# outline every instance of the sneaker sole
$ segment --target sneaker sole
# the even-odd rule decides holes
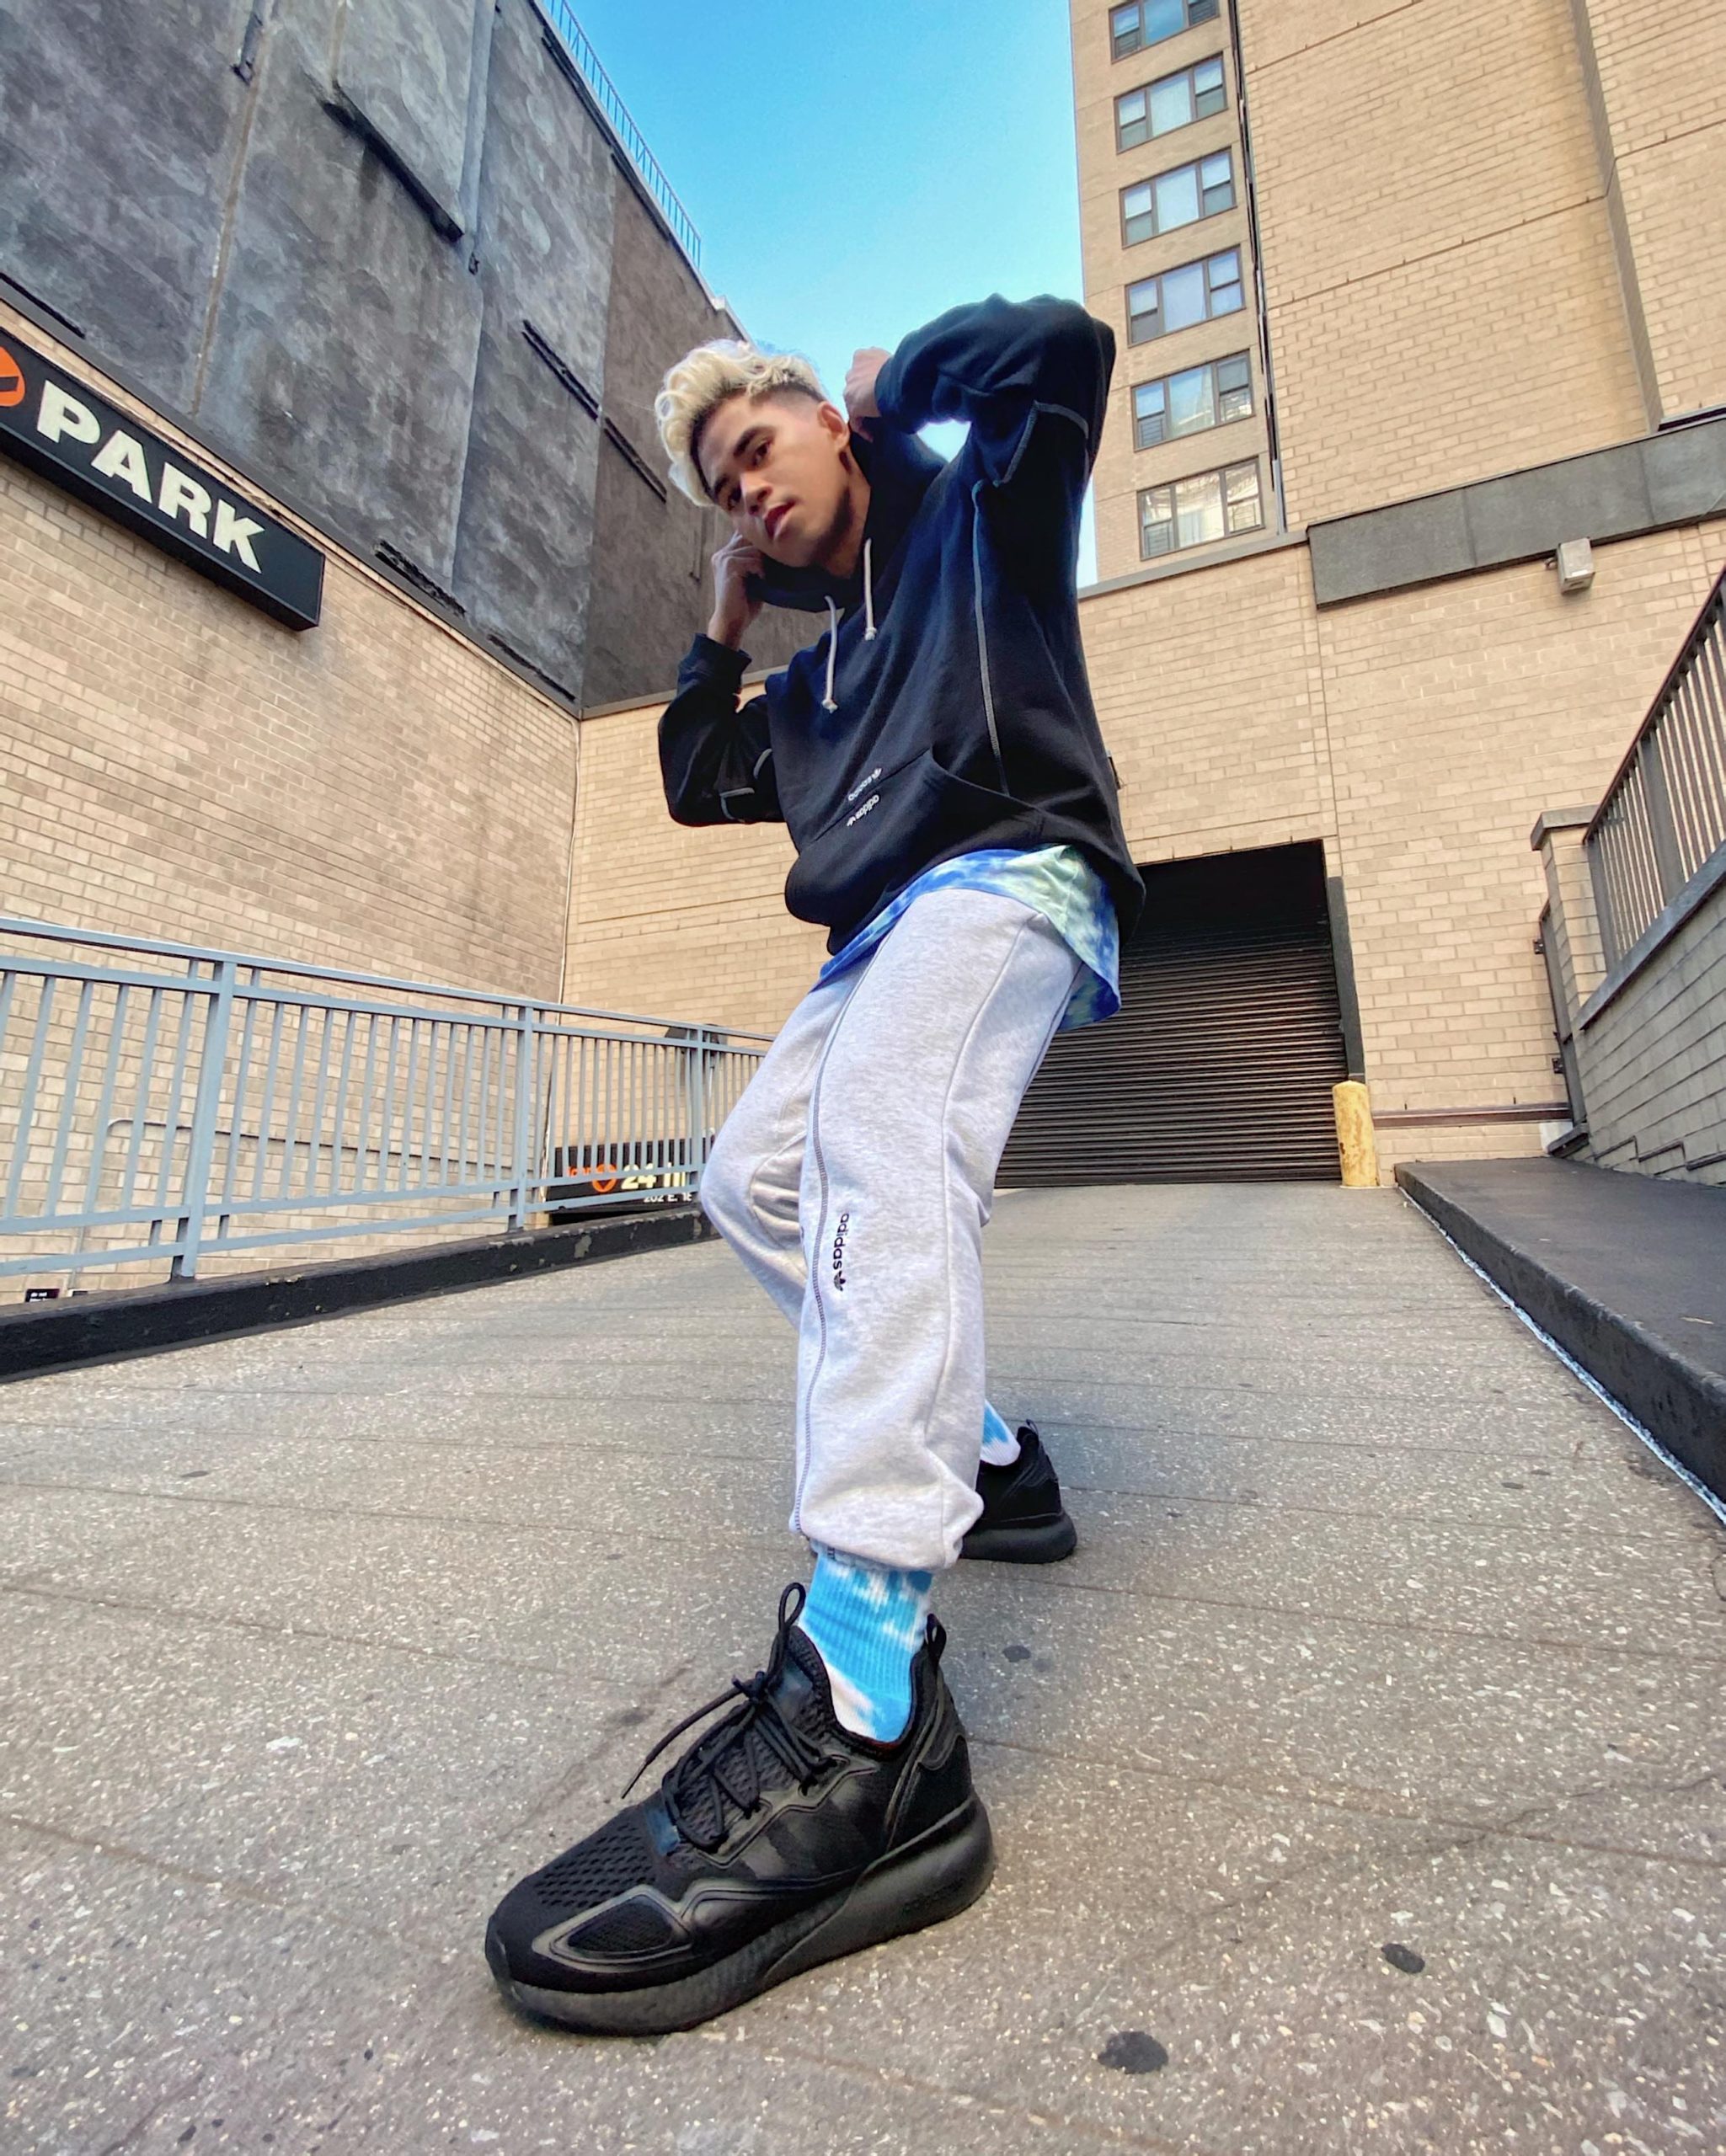
[[[811,1967],[955,1916],[980,1897],[989,1883],[996,1864],[990,1825],[981,1801],[975,1797],[904,1849],[877,1860],[847,1890],[770,1929],[718,1964],[668,1984],[608,1993],[567,1992],[521,1983],[509,1976],[504,1948],[494,1928],[488,1929],[485,1954],[499,1987],[511,2004],[532,2018],[589,2034],[651,2036],[694,2028]]]
[[[1073,1554],[1077,1544],[1077,1530],[1070,1516],[1064,1512],[1051,1521],[974,1529],[963,1539],[960,1558],[1023,1564],[1059,1562]]]

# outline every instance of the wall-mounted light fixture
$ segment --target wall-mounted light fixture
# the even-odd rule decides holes
[[[1586,590],[1593,582],[1595,572],[1591,542],[1585,537],[1561,542],[1557,550],[1555,562],[1561,593],[1572,594]]]

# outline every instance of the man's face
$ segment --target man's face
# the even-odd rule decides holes
[[[753,400],[740,392],[714,408],[700,433],[697,460],[713,498],[740,535],[767,557],[787,565],[803,567],[816,563],[841,523],[852,481],[842,456],[850,440],[849,424],[836,405],[798,394],[771,395]]]

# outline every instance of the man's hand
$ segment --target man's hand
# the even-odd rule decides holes
[[[883,348],[863,348],[857,350],[847,375],[843,391],[849,422],[854,429],[872,436],[874,430],[868,423],[881,417],[874,389],[878,374],[891,355]]]
[[[713,640],[736,648],[761,611],[763,602],[758,587],[751,592],[748,580],[760,576],[765,565],[760,551],[745,542],[740,533],[734,533],[711,558],[715,582],[714,609],[707,632]]]

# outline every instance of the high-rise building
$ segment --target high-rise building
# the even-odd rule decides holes
[[[1071,13],[1086,294],[1121,339],[1115,409],[1096,478],[1101,576],[1301,527],[1684,425],[1718,405],[1726,277],[1696,243],[1693,212],[1726,179],[1721,129],[1722,16],[1699,0],[1537,0],[1509,13],[1474,6],[1278,6],[1274,0],[1074,0]]]
[[[1517,1153],[1579,1142],[1590,1112],[1569,1083],[1540,927],[1548,875],[1579,889],[1574,852],[1726,561],[1726,270],[1700,234],[1698,207],[1726,198],[1726,10],[1702,0],[1070,0],[1085,304],[1114,329],[1118,358],[1094,483],[1099,578],[1079,601],[1092,683],[1151,904],[1125,966],[1122,1016],[1056,1042],[1007,1155],[1010,1177],[1336,1175],[1331,1087],[1349,1074],[1369,1086],[1383,1170],[1406,1156]],[[647,808],[627,842],[677,857],[679,905],[633,919],[571,917],[570,979],[603,1000],[631,979],[761,1026],[776,1023],[811,972],[815,938],[776,911],[784,842],[772,833],[655,836]],[[646,788],[654,706],[593,717],[585,736],[619,791]],[[1608,1150],[1623,1166],[1659,1139],[1660,1171],[1721,1179],[1722,1146],[1698,1119]]]
[[[1239,57],[1221,0],[1130,0],[1097,19],[1075,22],[1075,59],[1080,118],[1082,237],[1087,291],[1103,318],[1119,322],[1116,400],[1094,480],[1100,573],[1107,578],[1146,562],[1280,528],[1264,312],[1253,233]]]
[[[1726,13],[1700,0],[1534,0],[1509,11],[1475,1],[1071,0],[1086,304],[1115,329],[1119,355],[1095,482],[1099,579],[1081,608],[1101,717],[1123,781],[1123,816],[1153,886],[1145,939],[1132,957],[1139,1018],[1060,1046],[1019,1147],[1025,1168],[1070,1163],[1112,1099],[1121,1172],[1285,1172],[1325,1167],[1323,1095],[1344,1066],[1370,1082],[1385,1165],[1411,1154],[1526,1151],[1584,1119],[1564,1085],[1536,927],[1546,888],[1530,830],[1572,830],[1599,803],[1726,555],[1726,271],[1697,238],[1696,206],[1726,195]]]

